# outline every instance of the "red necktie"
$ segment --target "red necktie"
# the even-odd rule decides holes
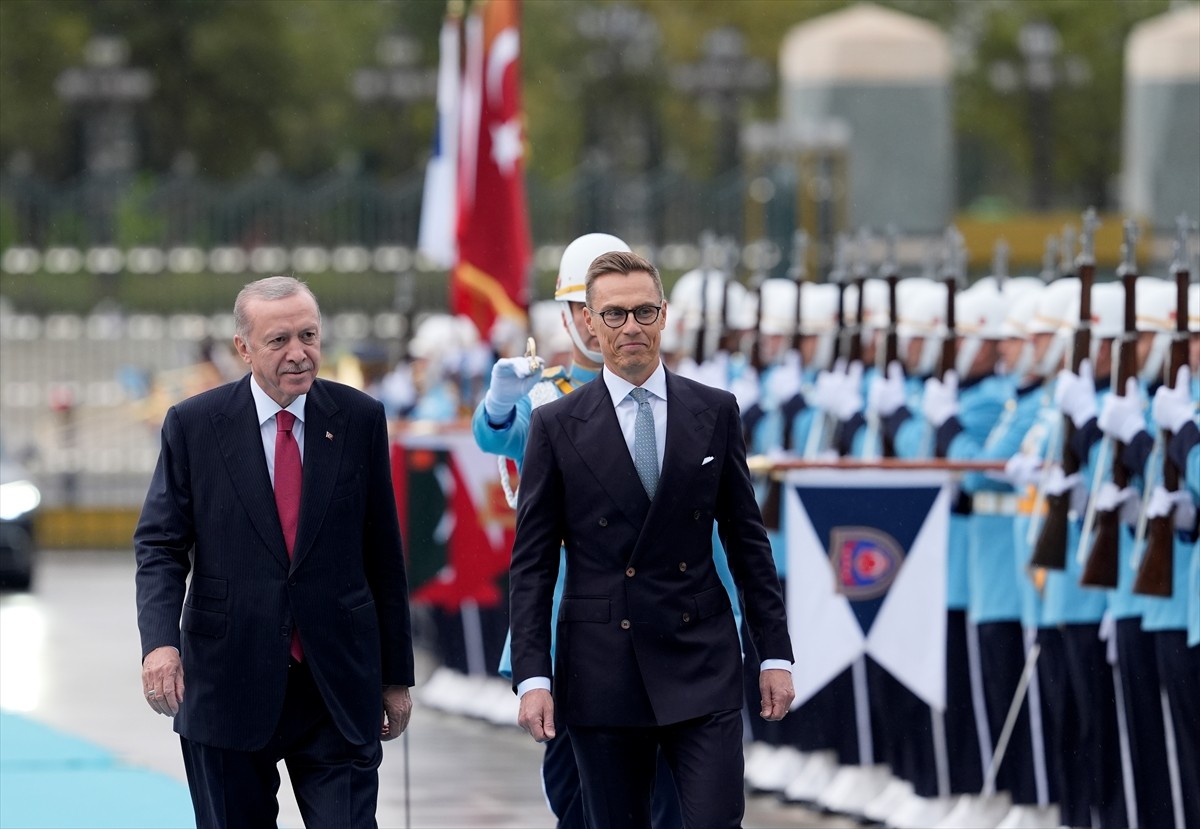
[[[277,430],[275,448],[274,492],[278,513],[289,558],[293,556],[298,523],[301,497],[302,467],[298,445],[292,433],[295,415],[285,410],[280,410],[276,415]],[[303,660],[303,652],[296,628],[293,626],[291,642],[291,655],[298,662]]]

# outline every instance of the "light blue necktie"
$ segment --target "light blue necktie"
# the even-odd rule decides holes
[[[635,467],[648,496],[653,499],[659,478],[654,419],[649,402],[650,391],[639,387],[631,390],[629,394],[638,405],[635,423],[635,435],[633,453]]]

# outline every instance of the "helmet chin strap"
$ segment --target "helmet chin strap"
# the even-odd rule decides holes
[[[563,317],[568,333],[576,347],[589,359],[597,364],[603,364],[603,356],[600,352],[591,350],[586,347],[582,338],[576,327],[573,314],[568,310],[563,310]]]

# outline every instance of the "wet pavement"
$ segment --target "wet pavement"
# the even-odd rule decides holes
[[[190,811],[178,741],[166,719],[151,712],[142,701],[131,552],[49,552],[42,556],[32,592],[0,594],[0,707],[5,713],[3,778],[7,779],[5,799],[25,792],[57,792],[78,797],[79,760],[54,765],[18,746],[26,720],[69,745],[75,754],[93,752],[111,757],[112,771],[96,783],[104,793],[74,826],[130,826],[148,803],[147,785],[154,785],[155,808],[162,808],[163,822],[189,826]],[[406,738],[387,744],[381,774],[378,819],[381,827],[533,829],[555,825],[543,800],[538,771],[542,749],[517,729],[435,711],[418,703]],[[844,818],[829,818],[765,797],[750,797],[744,826],[761,829],[854,826]],[[294,828],[302,825],[284,773],[279,825]],[[19,829],[12,806],[6,808],[5,828]],[[420,659],[418,677],[434,667]],[[128,793],[112,789],[127,784]]]

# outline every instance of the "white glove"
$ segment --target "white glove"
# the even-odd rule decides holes
[[[1128,378],[1124,395],[1109,394],[1105,399],[1096,423],[1105,435],[1127,444],[1141,431],[1146,428],[1146,424],[1138,382],[1135,378]]]
[[[883,418],[888,418],[906,403],[906,392],[903,369],[898,362],[892,361],[887,367],[887,377],[876,375],[871,381],[867,403],[867,411]]]
[[[1064,416],[1069,417],[1077,428],[1081,428],[1092,418],[1096,416],[1097,407],[1092,365],[1090,361],[1086,359],[1081,362],[1079,375],[1065,369],[1059,373],[1054,392],[1054,401]]]
[[[864,408],[864,402],[862,394],[862,385],[863,367],[861,362],[853,361],[845,372],[839,375],[839,386],[832,401],[829,411],[840,421],[847,421]]]
[[[1082,512],[1086,504],[1087,491],[1078,472],[1066,476],[1061,466],[1056,464],[1048,469],[1044,480],[1043,489],[1046,496],[1059,496],[1069,493],[1070,499],[1069,509],[1077,514]]]
[[[1024,488],[1036,483],[1039,477],[1042,463],[1041,458],[1034,454],[1028,453],[1019,453],[1009,458],[1005,465],[1003,477],[1016,488]]]
[[[934,428],[938,428],[951,418],[957,415],[959,411],[957,397],[958,383],[957,374],[953,369],[946,372],[944,382],[932,376],[925,383],[922,406],[925,417]]]
[[[776,405],[780,405],[796,396],[802,390],[802,365],[799,353],[794,350],[788,350],[785,354],[782,362],[771,370],[767,382],[767,392],[769,397]]]
[[[1159,484],[1153,491],[1146,512],[1147,518],[1159,518],[1170,514],[1174,509],[1174,523],[1176,528],[1185,531],[1193,529],[1196,525],[1196,506],[1190,493],[1184,489],[1169,491]]]
[[[1191,419],[1195,417],[1196,403],[1191,397],[1191,381],[1189,367],[1185,365],[1180,367],[1174,388],[1169,388],[1165,385],[1159,387],[1154,396],[1152,404],[1152,416],[1159,427],[1173,433],[1177,432]]]
[[[1096,509],[1100,512],[1111,512],[1121,508],[1122,512],[1120,518],[1123,523],[1130,524],[1136,523],[1138,510],[1140,506],[1134,490],[1129,487],[1119,488],[1114,482],[1108,481],[1103,484],[1096,495]]]
[[[521,398],[525,396],[541,380],[541,372],[544,362],[541,358],[535,358],[536,369],[530,365],[531,361],[529,357],[500,358],[492,367],[490,385],[484,400],[485,411],[492,422],[497,423],[505,420]]]
[[[832,370],[819,373],[813,395],[813,405],[831,415],[841,422],[848,420],[863,409],[862,387],[862,364],[856,360],[847,370],[844,360],[839,359]]]

